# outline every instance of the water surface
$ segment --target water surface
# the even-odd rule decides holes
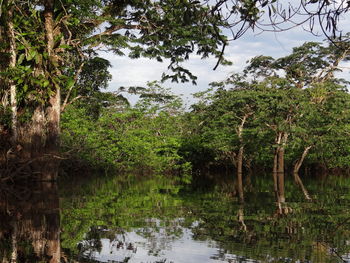
[[[88,258],[100,262],[316,262],[350,262],[348,254],[350,250],[350,191],[350,180],[346,178],[313,179],[305,182],[315,201],[305,201],[301,192],[291,181],[287,186],[287,203],[283,208],[286,213],[280,214],[274,201],[270,177],[262,177],[255,180],[246,195],[246,204],[240,205],[232,194],[233,184],[229,181],[215,181],[181,190],[164,180],[153,179],[149,180],[143,179],[133,180],[128,184],[121,184],[116,180],[109,180],[83,185],[82,190],[73,195],[62,193],[62,226],[65,231],[62,235],[62,246],[82,258]]]
[[[257,176],[246,189],[246,201],[244,205],[239,204],[232,190],[234,186],[230,179],[221,179],[213,175],[210,180],[201,179],[191,186],[180,187],[170,180],[158,178],[131,177],[127,180],[121,180],[121,177],[73,179],[66,179],[59,183],[58,191],[56,185],[1,188],[0,219],[0,262],[10,262],[11,258],[20,262],[91,262],[161,262],[165,263],[200,262],[322,262],[350,262],[350,179],[345,177],[311,178],[304,182],[313,198],[313,202],[305,201],[300,190],[291,180],[287,179],[286,192],[287,203],[283,205],[283,214],[276,206],[270,177]]]

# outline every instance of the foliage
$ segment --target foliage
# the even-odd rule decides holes
[[[270,57],[259,56],[252,59],[241,74],[234,74],[223,82],[212,83],[212,87],[206,92],[196,95],[201,100],[192,107],[192,112],[184,113],[181,100],[157,82],[150,82],[146,88],[138,87],[120,88],[119,93],[114,94],[97,92],[91,95],[91,99],[69,108],[63,116],[63,140],[65,149],[72,149],[76,158],[81,158],[93,166],[103,167],[107,170],[114,167],[125,170],[130,166],[137,169],[146,168],[157,172],[175,169],[189,170],[189,163],[197,169],[234,164],[232,160],[240,147],[244,147],[244,163],[247,168],[262,167],[271,167],[278,136],[282,133],[287,134],[285,160],[286,167],[291,168],[301,157],[306,148],[311,147],[310,153],[306,156],[305,163],[308,167],[319,166],[331,168],[346,168],[350,157],[348,153],[349,142],[347,134],[349,119],[350,97],[346,89],[347,82],[333,76],[340,62],[348,58],[348,52],[341,51],[336,47],[312,42],[293,49],[293,54],[277,59]],[[140,97],[137,105],[130,107],[121,96],[122,92],[129,92]],[[101,105],[96,109],[93,99]]]
[[[241,74],[234,74],[225,81],[212,83],[212,88],[206,93],[199,94],[201,101],[192,107],[192,119],[196,119],[198,127],[192,138],[200,137],[201,145],[216,153],[216,162],[229,162],[243,142],[245,150],[245,157],[247,165],[271,166],[278,135],[282,133],[287,134],[288,138],[286,146],[286,164],[292,166],[300,157],[306,147],[311,147],[311,152],[306,161],[310,164],[317,164],[327,167],[348,167],[347,161],[349,157],[348,150],[349,141],[347,135],[350,97],[346,88],[348,83],[334,77],[334,72],[339,70],[338,66],[341,61],[348,59],[349,51],[341,51],[333,46],[326,46],[311,42],[294,49],[292,54],[281,58],[275,59],[271,57],[259,56],[252,59]],[[242,139],[238,137],[238,128],[242,129]],[[244,115],[246,119],[244,125],[240,128]]]
[[[315,17],[327,15],[326,24],[321,20],[321,24],[335,36],[338,29],[337,20],[341,14],[347,12],[349,7],[341,3],[336,7],[325,1],[312,1],[308,3],[300,2],[301,8],[294,8],[291,4],[283,5],[277,1],[204,1],[177,1],[173,0],[161,1],[100,1],[96,0],[82,1],[51,1],[44,4],[40,1],[28,1],[6,0],[1,3],[1,18],[4,29],[4,38],[12,38],[16,54],[14,66],[10,66],[8,48],[5,44],[1,48],[4,69],[3,78],[15,80],[19,108],[32,108],[39,103],[47,106],[50,99],[60,86],[63,94],[71,93],[72,87],[75,86],[71,99],[75,98],[77,94],[85,94],[105,86],[110,77],[108,72],[109,62],[97,57],[96,51],[102,47],[119,55],[124,55],[124,50],[128,49],[130,58],[146,57],[160,61],[170,59],[169,72],[163,75],[163,79],[170,79],[174,81],[196,81],[196,77],[187,69],[182,66],[182,62],[190,58],[191,53],[195,53],[203,58],[213,55],[218,58],[218,63],[227,64],[223,56],[225,47],[231,38],[223,33],[229,29],[233,34],[232,39],[237,39],[249,28],[262,28],[265,14],[270,17],[269,26],[277,31],[281,30],[282,23],[280,19],[293,24],[294,15],[307,15],[312,31]],[[47,18],[48,11],[53,13],[53,43],[48,43]],[[13,27],[13,37],[8,32]],[[333,39],[334,43],[340,39]],[[79,68],[83,65],[81,72]]]
[[[85,108],[67,107],[67,112],[63,115],[62,124],[62,136],[65,148],[73,150],[76,157],[81,158],[86,161],[93,167],[104,167],[105,170],[113,169],[122,170],[142,170],[146,173],[152,171],[160,174],[172,171],[177,171],[179,180],[188,181],[190,166],[179,154],[182,133],[180,128],[182,124],[180,115],[174,114],[174,103],[168,107],[160,108],[155,105],[140,102],[136,108],[130,108],[120,112],[114,110],[110,108],[105,108],[97,119],[87,117]]]

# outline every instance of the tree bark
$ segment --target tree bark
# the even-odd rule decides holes
[[[278,180],[279,190],[280,202],[284,203],[285,201],[285,192],[284,173],[284,161],[285,147],[287,143],[288,137],[288,133],[284,132],[282,134],[281,146],[279,147],[278,160]]]
[[[298,174],[301,167],[303,163],[303,162],[312,146],[309,146],[305,148],[300,159],[298,160],[297,161],[294,166],[293,172],[294,174]]]
[[[284,153],[285,151],[283,146],[282,146],[278,148],[278,166],[277,170],[278,180],[278,185],[279,201],[283,203],[285,202],[285,198],[284,183]]]
[[[16,85],[13,80],[9,80],[10,92],[10,103],[12,116],[11,117],[11,129],[12,137],[11,135],[12,144],[16,146],[17,140],[17,98]],[[9,64],[9,68],[12,69],[16,67],[16,58],[17,60],[16,51],[16,45],[14,28],[13,19],[13,7],[12,5],[11,7],[9,2],[8,15],[8,26],[9,48],[10,57]]]
[[[46,109],[47,125],[47,133],[45,147],[47,152],[51,157],[46,160],[44,168],[42,174],[42,180],[47,181],[56,180],[58,175],[59,160],[53,157],[57,154],[59,147],[60,125],[61,99],[60,88],[58,84],[51,80],[51,85],[55,91],[53,95],[50,96],[48,109]],[[55,38],[54,29],[54,0],[47,0],[45,3],[44,15],[45,21],[45,26],[47,45],[47,50],[49,57],[50,65],[50,73],[57,76],[61,75],[60,71],[57,68],[58,61],[57,56],[54,51],[54,36]]]
[[[238,153],[237,158],[237,188],[239,195],[239,199],[242,204],[244,202],[244,198],[243,181],[242,174],[243,158],[243,154],[244,148],[245,147],[241,146]]]
[[[244,203],[244,198],[243,179],[243,155],[244,151],[243,136],[243,130],[245,123],[247,119],[252,113],[246,113],[241,120],[240,124],[237,128],[237,135],[240,143],[240,147],[237,156],[236,165],[237,163],[236,169],[237,167],[237,190],[239,194],[239,199],[240,203]]]
[[[54,152],[58,149],[59,145],[60,123],[61,102],[60,95],[60,87],[53,81],[50,82],[55,91],[51,96],[49,100],[49,106],[47,109],[48,129],[47,142],[47,146],[50,150]],[[53,17],[54,7],[54,0],[47,0],[45,3],[44,18],[45,16],[45,26],[47,42],[47,49],[50,60],[50,64],[51,70],[54,75],[61,75],[61,74],[55,65],[58,63],[56,55],[54,52],[54,21]]]
[[[14,28],[13,17],[14,6],[11,0],[9,1],[5,0],[0,7],[0,11],[4,11],[4,16],[3,20],[5,21],[4,26],[0,25],[0,37],[3,41],[3,43],[8,43],[5,52],[9,55],[3,56],[7,59],[5,61],[1,60],[0,70],[4,70],[8,69],[11,70],[15,68],[17,59],[16,50],[17,49],[16,44],[15,32]],[[10,140],[12,145],[16,145],[17,141],[17,98],[16,85],[14,81],[10,78],[1,79],[5,88],[4,100],[3,107],[10,107],[11,111],[11,135]],[[8,95],[11,98],[8,105]]]
[[[273,173],[274,187],[274,191],[276,195],[277,202],[280,203],[280,202],[284,203],[285,201],[284,179],[284,158],[285,146],[287,142],[288,136],[288,134],[284,132],[280,132],[276,135],[276,139],[275,142],[277,146],[276,150],[275,151],[273,163]]]
[[[280,199],[279,195],[279,191],[278,182],[279,182],[278,177],[278,166],[279,148],[281,143],[282,137],[282,133],[278,133],[276,136],[275,141],[277,148],[275,149],[274,156],[273,165],[273,169],[272,174],[273,172],[274,189],[275,197],[277,201],[278,203]]]

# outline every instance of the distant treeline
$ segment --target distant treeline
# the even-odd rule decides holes
[[[235,74],[223,82],[213,83],[208,91],[196,94],[199,100],[189,111],[185,112],[180,99],[164,89],[157,82],[149,83],[149,88],[132,88],[128,91],[140,95],[140,101],[132,108],[121,96],[125,89],[116,94],[108,93],[101,97],[88,98],[68,108],[63,116],[63,147],[70,157],[95,167],[123,170],[132,168],[150,172],[189,171],[191,167],[196,169],[231,165],[244,170],[262,167],[272,169],[298,172],[301,167],[322,167],[326,169],[340,168],[347,169],[350,162],[349,140],[350,96],[347,90],[347,81],[335,77],[334,72],[339,69],[339,63],[349,57],[348,51],[334,46],[326,46],[311,42],[294,49],[291,55],[277,59],[271,57],[259,56],[252,59],[242,73]]]

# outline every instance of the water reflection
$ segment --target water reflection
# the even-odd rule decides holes
[[[279,213],[276,207],[271,185],[265,184],[272,180],[263,179],[253,182],[253,191],[247,195],[246,205],[240,205],[230,192],[218,187],[212,187],[203,191],[192,189],[178,192],[174,185],[154,179],[150,180],[137,179],[126,187],[112,179],[91,185],[85,184],[76,187],[82,191],[72,195],[67,192],[63,201],[63,224],[62,245],[66,254],[74,255],[79,260],[93,260],[93,262],[247,262],[318,262],[322,263],[349,262],[350,240],[349,212],[350,206],[350,180],[346,178],[342,181],[330,181],[322,186],[322,182],[314,181],[310,184],[306,182],[312,194],[318,199],[314,202],[305,202],[303,195],[298,187],[287,183],[289,202],[282,208],[289,213]]]
[[[40,184],[20,186],[2,186],[0,190],[1,197],[0,206],[0,258],[1,262],[46,262],[55,263],[60,262],[60,227],[59,200],[56,185],[51,183],[42,183]]]
[[[92,259],[99,262],[173,262],[181,263],[196,262],[258,262],[258,261],[242,257],[229,253],[221,248],[217,243],[211,240],[194,240],[193,237],[192,227],[188,228],[177,226],[177,230],[182,234],[174,236],[167,232],[167,228],[161,225],[159,220],[153,219],[156,223],[155,228],[149,227],[135,229],[122,235],[116,235],[114,239],[101,238],[101,246],[98,250],[92,248],[84,253],[84,257]],[[176,218],[173,223],[176,225],[182,220]]]
[[[133,178],[122,182],[117,178],[92,179],[62,182],[58,193],[56,184],[41,184],[25,186],[2,187],[0,202],[0,263],[19,262],[126,262],[130,263],[153,262],[173,263],[202,262],[229,262],[233,263],[274,262],[323,263],[350,262],[350,178],[332,178],[328,182],[315,181],[305,182],[311,195],[315,198],[314,202],[305,202],[303,194],[298,187],[287,182],[286,187],[289,201],[284,208],[289,208],[289,213],[276,213],[276,204],[270,178],[259,178],[252,180],[251,191],[247,191],[245,205],[240,204],[230,191],[231,187],[219,187],[219,182],[201,190],[197,187],[182,189],[171,181],[158,178]]]

